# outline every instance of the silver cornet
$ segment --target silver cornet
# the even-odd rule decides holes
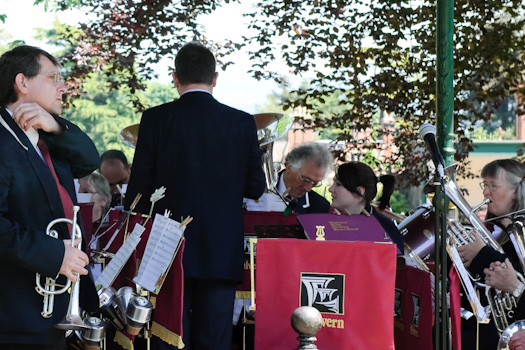
[[[71,287],[70,299],[67,313],[65,319],[54,327],[61,329],[83,329],[88,328],[84,323],[80,317],[79,298],[79,281],[72,282],[68,279],[65,285],[58,285],[55,279],[47,277],[44,286],[41,285],[40,278],[40,274],[36,272],[36,291],[44,297],[43,304],[43,309],[41,313],[43,317],[48,318],[52,315],[54,304],[54,296],[65,292]],[[73,219],[61,218],[51,221],[46,228],[46,234],[54,238],[58,238],[58,232],[52,228],[55,224],[64,223],[72,225],[71,242],[71,246],[81,250],[81,242],[75,247],[75,239],[82,238],[82,233],[80,227],[77,222],[77,218],[80,206],[73,206]]]

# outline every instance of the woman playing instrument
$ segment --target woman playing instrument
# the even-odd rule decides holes
[[[396,226],[392,221],[379,212],[383,210],[389,205],[389,201],[395,186],[395,179],[393,175],[384,175],[378,178],[370,166],[360,162],[348,162],[339,166],[336,172],[333,183],[329,190],[332,195],[332,207],[341,213],[348,215],[355,215],[360,214],[373,215],[378,221],[396,244],[402,253],[404,250],[403,238]],[[372,207],[371,202],[377,195],[377,182],[383,183],[383,190],[377,208]]]
[[[487,221],[494,225],[492,233],[504,250],[505,254],[500,253],[488,245],[475,233],[476,240],[472,243],[459,247],[458,252],[464,264],[474,276],[486,277],[485,282],[488,286],[493,286],[501,290],[512,294],[518,284],[515,272],[506,287],[502,287],[499,281],[494,275],[494,269],[503,269],[503,266],[510,266],[521,272],[519,261],[514,248],[506,232],[509,220],[515,212],[525,208],[525,188],[523,184],[525,176],[525,166],[516,160],[508,159],[494,160],[483,167],[481,174],[483,181],[481,185],[484,196],[490,200],[487,209]],[[474,316],[470,321],[462,323],[462,349],[474,349],[478,332],[480,336],[480,349],[496,349],[499,338],[493,322],[488,325],[482,325],[478,331]]]

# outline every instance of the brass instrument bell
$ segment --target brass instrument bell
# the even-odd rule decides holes
[[[276,185],[278,181],[278,170],[275,168],[273,160],[273,145],[274,141],[287,134],[293,125],[293,118],[287,115],[280,113],[262,113],[260,114],[255,114],[254,117],[257,129],[257,135],[260,148],[262,152],[262,165],[266,180],[267,190],[273,189]]]
[[[135,148],[137,143],[139,127],[140,124],[132,124],[122,129],[119,134],[119,137],[122,142],[128,146]]]

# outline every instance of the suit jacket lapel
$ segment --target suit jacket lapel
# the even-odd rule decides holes
[[[17,139],[18,143],[26,150],[27,158],[33,169],[35,175],[38,179],[45,194],[48,202],[48,205],[51,210],[54,217],[63,217],[64,214],[59,193],[53,176],[47,165],[36,151],[26,135],[15,122],[5,108],[1,107],[0,112],[1,116],[14,133],[13,137]]]

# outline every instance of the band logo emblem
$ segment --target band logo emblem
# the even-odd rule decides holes
[[[325,226],[319,225],[317,225],[316,228],[316,240],[323,241],[325,240]]]
[[[316,308],[322,313],[337,314],[344,315],[344,275],[340,274],[301,273],[301,285],[300,306],[311,306]]]

